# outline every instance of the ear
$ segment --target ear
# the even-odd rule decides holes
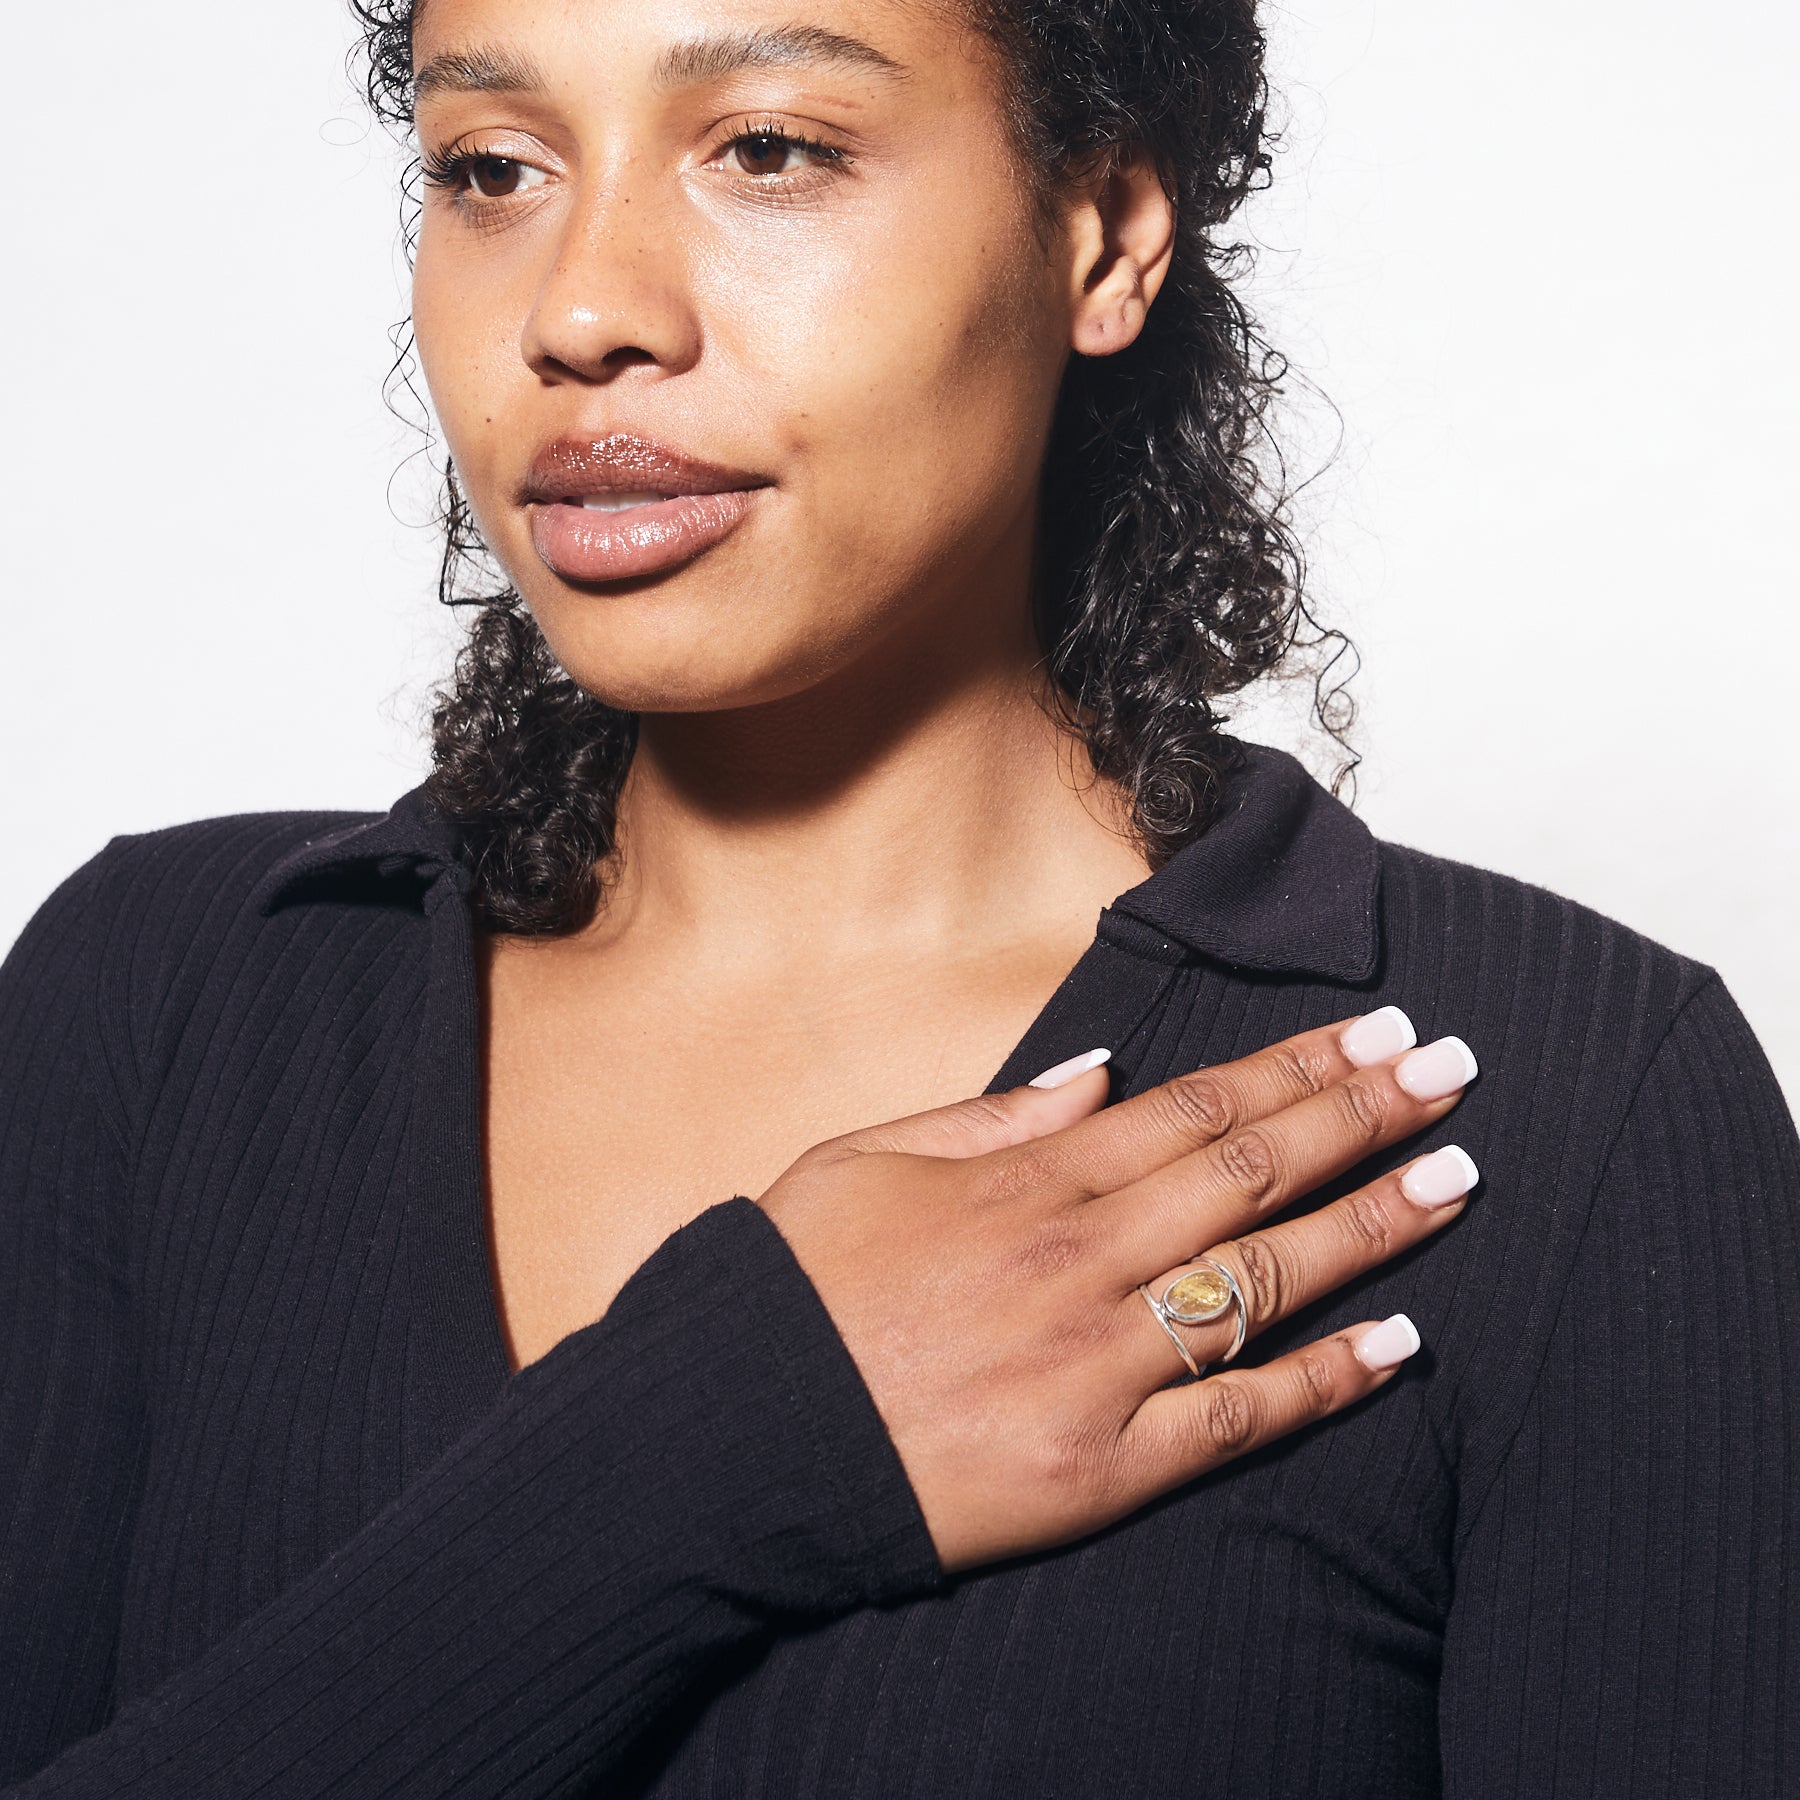
[[[1142,152],[1117,154],[1079,190],[1066,219],[1071,256],[1071,349],[1092,356],[1116,353],[1136,340],[1167,273],[1175,242],[1176,208],[1152,159]]]

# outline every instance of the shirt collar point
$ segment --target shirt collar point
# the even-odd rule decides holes
[[[1116,900],[1113,907],[1173,939],[1202,957],[1245,971],[1276,976],[1309,976],[1353,986],[1371,981],[1380,963],[1379,892],[1381,850],[1369,827],[1309,775],[1294,757],[1265,746],[1229,740],[1223,790],[1215,821],[1149,878]]]
[[[458,835],[453,825],[437,810],[421,785],[402,796],[386,814],[356,818],[335,829],[295,846],[272,866],[258,883],[251,900],[263,917],[276,913],[297,891],[353,874],[373,874],[378,878],[411,877],[414,882],[447,874],[452,884],[465,891],[469,880],[460,859]]]

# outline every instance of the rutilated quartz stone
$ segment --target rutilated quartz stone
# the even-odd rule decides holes
[[[1195,1269],[1171,1284],[1165,1293],[1164,1304],[1170,1311],[1187,1319],[1208,1319],[1215,1317],[1227,1307],[1231,1300],[1231,1289],[1223,1276],[1213,1268]]]

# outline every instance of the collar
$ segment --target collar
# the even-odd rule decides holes
[[[422,785],[404,794],[384,816],[356,818],[316,838],[306,840],[275,863],[258,882],[251,899],[263,914],[271,914],[290,899],[334,893],[347,884],[376,885],[378,893],[402,882],[414,891],[445,874],[456,891],[467,892],[470,882],[457,828],[437,809]]]
[[[1205,833],[1107,909],[1202,957],[1256,973],[1317,976],[1349,984],[1373,977],[1379,957],[1379,849],[1367,826],[1312,779],[1295,759],[1277,750],[1232,740],[1218,816]],[[403,796],[385,816],[356,820],[296,848],[270,869],[255,892],[265,914],[300,892],[316,894],[346,880],[432,884],[442,874],[461,892],[470,884],[457,830],[418,788]]]
[[[1371,979],[1379,961],[1379,845],[1366,825],[1313,779],[1296,759],[1272,748],[1231,740],[1218,814],[1207,830],[1143,883],[1121,895],[1108,912],[1129,917],[1205,958],[1257,973],[1317,976],[1354,985]]]

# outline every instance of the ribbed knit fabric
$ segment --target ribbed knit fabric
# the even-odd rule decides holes
[[[604,1319],[509,1379],[484,1254],[472,944],[455,846],[414,795],[384,821],[269,814],[116,841],[47,904],[0,974],[0,1778],[5,1796],[824,1795],[1546,1797],[1775,1796],[1800,1793],[1800,1305],[1800,1149],[1763,1057],[1716,977],[1583,910],[1515,882],[1374,842],[1283,758],[1247,755],[1222,824],[1104,915],[1095,945],[996,1079],[1001,1085],[1106,1040],[1122,1093],[1387,1001],[1475,1045],[1484,1073],[1459,1110],[1403,1152],[1459,1141],[1484,1168],[1476,1202],[1448,1232],[1258,1342],[1256,1357],[1355,1319],[1408,1310],[1427,1350],[1371,1402],[1174,1496],[1092,1541],[943,1585],[901,1467],[831,1322],[777,1235],[746,1201],[709,1210],[639,1272]]]

